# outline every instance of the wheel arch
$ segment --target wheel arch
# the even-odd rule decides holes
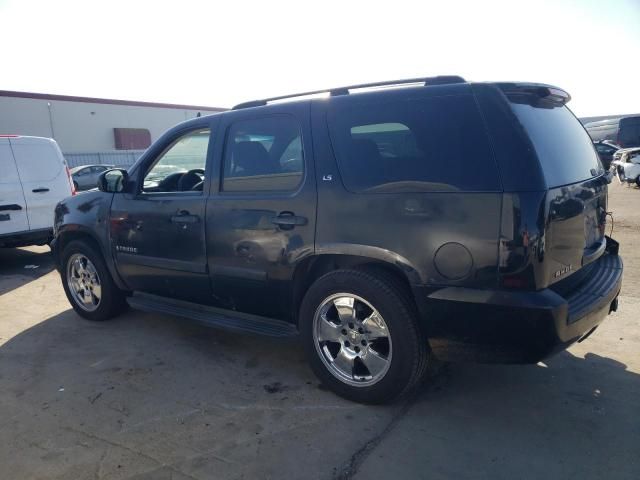
[[[57,233],[55,240],[54,260],[59,270],[63,268],[62,261],[62,255],[67,245],[71,242],[76,240],[86,242],[95,248],[102,256],[112,278],[117,287],[123,290],[129,289],[119,276],[112,257],[99,238],[93,231],[85,226],[76,224],[65,224]]]
[[[417,271],[402,257],[386,250],[375,247],[357,246],[358,250],[341,248],[340,250],[326,248],[316,249],[316,254],[306,258],[297,265],[293,275],[292,283],[293,287],[292,300],[293,321],[297,325],[299,321],[299,311],[302,300],[309,287],[319,278],[329,272],[342,269],[362,269],[383,271],[392,276],[407,293],[415,304],[412,286],[420,283],[420,277]]]

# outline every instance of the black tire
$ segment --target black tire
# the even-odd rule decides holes
[[[338,270],[326,274],[313,283],[304,297],[300,310],[300,332],[308,360],[314,372],[323,384],[342,397],[361,403],[380,404],[392,402],[410,393],[423,379],[430,356],[427,339],[419,327],[416,307],[405,287],[393,276],[384,271],[372,270]],[[386,372],[373,385],[361,386],[353,385],[342,380],[332,373],[323,359],[323,346],[316,347],[316,343],[314,317],[331,296],[339,293],[352,294],[366,301],[379,312],[386,324],[392,350]]]
[[[640,176],[637,177],[635,182],[638,187],[640,187]]]
[[[103,321],[112,318],[125,310],[127,306],[125,293],[115,285],[101,254],[94,245],[82,240],[73,240],[64,249],[62,253],[61,272],[63,287],[66,295],[70,303],[76,312],[83,318],[94,321]],[[82,255],[88,259],[95,268],[98,276],[101,290],[100,295],[100,299],[94,311],[88,311],[82,307],[71,292],[68,280],[69,267],[69,263],[72,257],[79,254]]]

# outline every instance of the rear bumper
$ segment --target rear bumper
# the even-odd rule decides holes
[[[623,267],[621,258],[610,249],[602,257],[591,264],[589,274],[574,290],[560,294],[550,288],[534,292],[493,291],[453,287],[441,289],[428,294],[424,310],[425,322],[432,350],[439,359],[450,361],[470,361],[488,363],[534,363],[585,338],[617,307],[617,298],[621,288]]]

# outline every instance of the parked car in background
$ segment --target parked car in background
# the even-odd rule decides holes
[[[97,187],[97,182],[100,174],[109,169],[115,168],[113,165],[84,165],[72,168],[71,172],[74,185],[77,191],[91,189]]]
[[[64,198],[74,194],[74,190],[69,170],[65,160],[55,140],[47,138],[11,135],[0,135],[0,247],[13,247],[48,243],[53,237],[53,225],[55,205]]]
[[[616,151],[620,149],[620,147],[608,141],[595,141],[594,145],[605,170],[609,170],[614,155]]]
[[[103,173],[97,190],[63,201],[56,209],[54,255],[68,300],[80,317],[101,322],[117,315],[125,306],[184,316],[216,327],[271,336],[299,336],[311,367],[324,385],[348,399],[370,403],[390,402],[418,386],[431,359],[510,363],[534,363],[590,335],[616,306],[623,275],[617,242],[605,236],[608,180],[587,132],[566,105],[571,96],[557,87],[528,83],[469,83],[459,77],[446,76],[327,89],[328,98],[310,99],[311,93],[247,102],[225,112],[184,122],[165,133],[129,170],[115,169]]]
[[[640,147],[640,116],[630,116],[612,119],[609,119],[587,123],[584,126],[594,142],[608,140],[622,148],[635,147]]]
[[[628,184],[634,183],[640,187],[640,147],[636,148],[633,148],[618,150],[615,155],[616,158],[612,161],[612,165],[615,169],[616,174],[621,182],[630,183]]]

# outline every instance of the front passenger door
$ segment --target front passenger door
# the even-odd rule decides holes
[[[160,153],[146,161],[132,176],[136,178],[137,187],[135,192],[114,195],[111,211],[111,237],[119,273],[131,289],[192,301],[207,299],[210,293],[205,244],[205,209],[208,186],[205,176],[209,147],[213,137],[210,128],[201,126],[182,131],[169,138]]]

